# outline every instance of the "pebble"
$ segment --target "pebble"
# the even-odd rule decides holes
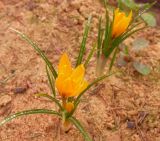
[[[131,121],[127,121],[127,128],[132,129],[136,128],[135,127],[135,122]]]
[[[16,87],[13,91],[15,94],[23,93],[28,89],[25,87]]]
[[[4,95],[0,97],[0,107],[6,106],[7,104],[11,102],[12,99],[11,96],[7,95]]]

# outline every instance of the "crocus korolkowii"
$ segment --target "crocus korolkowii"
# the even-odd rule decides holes
[[[128,30],[129,25],[131,24],[132,18],[132,12],[131,10],[127,16],[126,13],[122,12],[117,8],[114,12],[113,15],[112,22],[107,14],[106,23],[104,34],[101,26],[101,19],[99,25],[98,41],[97,46],[98,46],[97,53],[97,65],[96,72],[97,76],[101,75],[103,74],[106,63],[106,62],[112,53],[116,50],[120,43],[122,43],[124,39],[124,36],[123,36]],[[110,66],[112,66],[113,63],[112,62]],[[112,67],[109,67],[109,71],[111,68]]]
[[[132,19],[132,11],[130,12],[128,16],[123,12],[120,12],[118,8],[117,8],[114,13],[113,30],[112,28],[112,37],[115,38],[119,36],[126,31]]]
[[[67,112],[71,112],[73,110],[74,106],[73,102],[71,102],[67,99],[71,97],[76,97],[88,86],[88,82],[86,81],[84,77],[85,71],[84,65],[82,64],[76,67],[77,68],[72,68],[71,63],[69,59],[67,54],[65,53],[61,56],[60,61],[58,67],[58,76],[55,83],[57,89],[59,94],[62,98],[62,105],[64,109],[66,109]]]

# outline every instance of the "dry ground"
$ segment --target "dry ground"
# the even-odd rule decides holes
[[[95,40],[97,31],[98,15],[104,13],[104,9],[98,0],[47,0],[1,0],[0,3],[0,86],[0,120],[13,113],[24,110],[36,108],[55,108],[54,104],[47,100],[36,98],[33,94],[40,93],[49,93],[49,89],[46,75],[44,62],[26,42],[22,40],[8,28],[10,27],[15,28],[29,35],[33,40],[37,42],[54,64],[57,65],[59,57],[63,52],[67,52],[72,59],[73,64],[77,54],[82,37],[84,23],[91,12],[93,16],[92,26],[87,45],[88,50]],[[137,73],[133,68],[130,63],[125,67],[119,68],[115,67],[114,70],[120,71],[116,75],[112,76],[104,81],[95,88],[86,93],[82,102],[75,115],[79,119],[95,141],[160,141],[160,54],[160,29],[156,28],[148,29],[143,32],[136,34],[135,37],[144,37],[150,41],[149,47],[139,53],[140,55],[130,52],[133,59],[141,60],[152,67],[152,72],[147,76],[143,76]],[[48,115],[32,115],[30,116],[22,117],[12,121],[4,126],[0,127],[0,141],[83,141],[81,134],[73,127],[68,134],[64,133],[59,127],[59,120],[55,117]],[[87,78],[90,82],[94,77],[94,70],[95,64],[93,59],[90,66],[87,71]],[[126,41],[129,46],[134,37]]]

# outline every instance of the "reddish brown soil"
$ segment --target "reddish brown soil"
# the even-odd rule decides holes
[[[77,55],[82,37],[84,23],[91,12],[93,16],[92,26],[87,45],[88,50],[95,40],[97,31],[98,15],[104,13],[103,7],[98,0],[71,0],[67,2],[64,0],[25,0],[21,1],[17,0],[1,0],[0,3],[0,87],[0,121],[9,115],[19,111],[36,108],[56,109],[55,105],[48,100],[44,99],[36,98],[34,94],[39,93],[50,93],[46,75],[44,62],[26,42],[22,40],[13,32],[8,27],[12,27],[25,33],[38,43],[53,63],[57,66],[60,55],[66,51],[70,56],[73,64]],[[120,72],[104,81],[96,87],[86,93],[75,115],[82,123],[93,139],[95,141],[160,141],[160,53],[160,31],[157,26],[156,28],[148,29],[143,32],[136,34],[135,37],[144,37],[150,41],[149,47],[142,51],[138,55],[130,51],[131,57],[136,60],[140,60],[151,66],[152,72],[147,76],[142,76],[135,71],[130,62],[125,68],[119,68],[113,67]],[[66,135],[61,129],[58,118],[50,115],[31,115],[16,119],[1,127],[0,128],[0,141],[83,141],[83,137],[74,126]],[[87,80],[92,81],[94,77],[95,63],[94,58],[87,70]],[[132,37],[125,42],[130,46],[133,39]]]

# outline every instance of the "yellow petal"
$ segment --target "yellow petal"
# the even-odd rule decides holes
[[[69,59],[67,54],[65,52],[60,59],[60,61],[58,67],[58,77],[60,75],[64,77],[66,77],[71,74],[72,70],[71,65],[71,63]]]
[[[77,69],[74,69],[72,74],[71,77],[72,81],[78,85],[78,83],[80,83],[84,77],[85,70],[84,65],[80,64],[82,65],[80,65],[77,67],[75,68]]]
[[[123,17],[121,21],[115,26],[115,33],[114,31],[115,37],[117,37],[123,33],[124,31],[125,33],[125,29],[126,30],[128,26],[128,22],[126,17]]]
[[[73,96],[71,95],[75,96],[73,94],[75,90],[75,85],[70,78],[69,78],[65,80],[63,84],[63,93],[66,98],[69,97]]]
[[[117,24],[124,16],[125,18],[125,13],[123,12],[119,12],[119,11],[118,7],[115,11],[114,18],[114,23]]]
[[[58,68],[58,76],[55,82],[55,85],[58,91],[61,96],[66,98],[79,95],[80,92],[88,86],[88,84],[84,79],[85,70],[84,65],[80,65],[74,69],[71,68],[71,64],[67,55],[68,54],[63,54],[60,60],[60,62]]]
[[[77,96],[85,89],[88,87],[88,82],[86,80],[82,80],[84,81],[80,84],[82,85],[78,85],[80,86],[76,89],[75,94]]]
[[[55,85],[58,90],[59,94],[62,96],[64,95],[62,95],[64,91],[63,88],[63,83],[64,79],[63,78],[58,76],[55,82]]]
[[[112,37],[117,37],[121,35],[121,34],[125,32],[129,25],[132,18],[132,10],[128,16],[126,16],[124,12],[119,12],[119,9],[116,9],[114,13],[115,15],[114,14],[113,28],[112,33]]]
[[[69,76],[67,79],[65,79],[62,77],[58,77],[56,80],[56,84],[55,82],[56,88],[57,88],[59,93],[62,97],[67,97],[65,98],[70,97],[71,94],[72,96],[75,90],[75,85],[73,84],[71,79],[70,78]]]

